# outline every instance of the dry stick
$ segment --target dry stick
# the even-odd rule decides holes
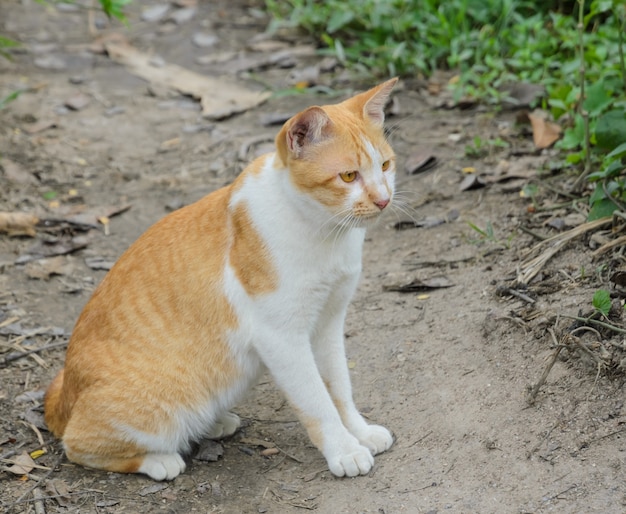
[[[35,488],[32,492],[34,500],[35,514],[46,514],[45,505],[43,500],[44,496],[39,488]]]
[[[561,344],[559,344],[552,328],[549,328],[548,330],[554,342],[557,346],[555,351],[543,372],[539,380],[534,386],[528,395],[527,401],[530,405],[534,404],[536,397],[540,389],[545,382],[561,351],[565,346]]]
[[[626,243],[626,235],[623,235],[603,245],[597,249],[592,253],[592,258],[596,258],[610,250],[616,246],[619,246]]]
[[[597,373],[593,384],[585,400],[585,401],[589,401],[591,394],[595,388],[599,379],[603,364],[601,360],[600,359],[597,363]]]
[[[578,189],[591,171],[590,137],[589,118],[589,114],[584,107],[584,103],[586,99],[585,84],[585,59],[584,36],[584,10],[585,0],[578,0],[579,8],[579,18],[577,26],[577,30],[579,35],[579,47],[580,67],[579,71],[580,83],[580,96],[578,109],[580,114],[583,119],[584,131],[585,138],[584,143],[585,160],[583,172],[578,177],[574,183],[573,188],[574,190]]]
[[[538,256],[528,260],[524,261],[518,274],[518,282],[525,284],[529,283],[539,272],[548,261],[555,255],[569,242],[575,238],[604,225],[612,223],[612,219],[606,218],[585,223],[575,228],[547,239],[539,243],[530,251],[532,255],[546,247],[548,248]]]
[[[502,292],[518,298],[532,305],[536,302],[535,300],[527,295],[516,290],[512,288],[510,288],[506,287],[502,289]]]
[[[621,334],[626,334],[626,329],[623,329],[612,324],[591,318],[587,318],[576,316],[562,315],[562,317],[575,320],[581,322],[594,324]]]
[[[45,447],[45,443],[42,435],[38,428],[33,424],[29,422],[22,420],[19,421],[26,426],[31,428],[35,434],[39,442],[40,446],[40,448],[47,452],[47,450]]]
[[[32,354],[59,347],[67,346],[68,341],[63,341],[65,342],[54,343],[46,345],[42,347],[26,351],[19,353],[11,354],[4,358],[0,359],[0,366],[3,366],[9,363],[20,359]]]

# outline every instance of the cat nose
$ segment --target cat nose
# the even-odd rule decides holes
[[[381,210],[382,210],[388,205],[390,200],[388,199],[381,199],[374,202],[374,204]]]

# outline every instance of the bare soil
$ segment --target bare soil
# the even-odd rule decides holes
[[[562,317],[589,310],[594,290],[608,286],[607,273],[621,262],[610,253],[594,258],[589,234],[575,239],[546,264],[521,297],[509,293],[525,254],[538,240],[520,227],[549,236],[582,223],[585,217],[568,208],[529,212],[530,200],[519,195],[522,185],[536,179],[551,158],[550,152],[536,152],[527,131],[515,124],[517,113],[473,107],[466,110],[436,108],[445,92],[418,79],[402,81],[388,122],[391,140],[399,158],[398,188],[411,206],[415,227],[399,209],[387,214],[366,240],[362,282],[346,321],[347,350],[357,404],[368,418],[393,430],[396,441],[367,477],[335,479],[269,377],[256,387],[247,402],[235,410],[244,420],[243,429],[217,447],[214,463],[196,459],[186,473],[169,483],[156,484],[147,478],[89,470],[69,463],[42,423],[42,394],[64,359],[63,345],[11,360],[18,353],[67,341],[76,317],[110,264],[151,224],[172,210],[230,182],[257,152],[266,151],[279,126],[262,124],[268,115],[291,114],[309,105],[339,101],[350,92],[368,86],[335,67],[314,77],[317,83],[341,92],[336,97],[308,94],[272,97],[261,106],[221,121],[203,119],[197,101],[136,77],[123,66],[89,48],[94,39],[112,31],[125,34],[136,48],[210,77],[224,76],[254,90],[283,90],[306,77],[323,59],[299,54],[277,64],[267,61],[278,46],[254,47],[268,23],[260,4],[240,0],[199,2],[194,17],[185,22],[140,19],[142,10],[158,4],[135,0],[130,6],[130,27],[108,26],[100,15],[95,17],[96,33],[90,33],[86,9],[46,7],[31,0],[4,0],[0,6],[0,34],[25,42],[10,61],[0,58],[0,98],[20,88],[26,90],[0,113],[0,211],[36,213],[42,221],[33,237],[0,234],[0,462],[0,509],[4,512],[142,513],[146,512],[287,513],[313,510],[322,513],[457,513],[624,512],[626,508],[626,417],[623,376],[616,360],[623,358],[623,339],[585,331],[577,333],[589,353],[562,338],[572,321]],[[508,140],[509,148],[492,147],[485,155],[468,159],[464,148],[475,138]],[[28,474],[10,472],[11,460],[45,447]],[[531,405],[527,398],[560,343],[566,345]],[[393,286],[445,277],[452,287],[396,291]],[[404,163],[430,154],[438,159],[435,167],[413,174],[404,173]],[[461,188],[468,166],[485,179],[485,187]],[[286,50],[308,42],[293,33],[267,40],[286,44]],[[195,33],[217,36],[215,45],[202,47],[192,42]],[[543,174],[563,190],[570,178]],[[543,197],[544,205],[563,200],[554,192]],[[485,237],[467,223],[485,230],[492,225],[493,236]],[[52,260],[42,259],[43,251],[60,254]],[[614,353],[597,358],[594,350]]]

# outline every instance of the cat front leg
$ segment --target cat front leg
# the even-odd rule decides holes
[[[373,466],[374,461],[372,453],[369,448],[360,443],[358,439],[346,429],[322,379],[318,371],[308,338],[279,335],[265,337],[257,345],[258,351],[277,384],[286,396],[296,411],[314,445],[322,452],[332,473],[337,476],[354,476],[367,474]],[[286,340],[288,343],[279,343]]]
[[[313,341],[313,349],[318,368],[330,395],[345,426],[359,441],[363,445],[369,448],[373,455],[386,451],[393,445],[393,437],[389,430],[382,426],[368,424],[359,412],[354,403],[350,378],[345,353],[343,329],[348,297],[347,290],[338,288],[330,299],[320,318],[319,328]]]

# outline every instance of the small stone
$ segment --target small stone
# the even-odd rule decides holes
[[[184,23],[188,22],[193,19],[193,18],[196,13],[195,7],[186,7],[188,8],[177,9],[170,15],[168,19],[174,22],[175,24],[180,25]]]
[[[142,12],[141,17],[143,21],[151,22],[155,22],[159,21],[165,17],[170,8],[170,4],[160,4],[148,8]]]
[[[219,39],[216,35],[207,33],[201,33],[199,32],[192,35],[192,43],[196,46],[202,48],[207,48],[213,46],[218,43]]]
[[[90,102],[90,97],[82,93],[78,93],[65,100],[64,105],[68,108],[74,111],[79,111],[86,107]]]
[[[36,67],[48,70],[57,71],[61,71],[66,69],[67,65],[65,61],[60,57],[53,55],[46,55],[41,57],[37,57],[34,61]]]

